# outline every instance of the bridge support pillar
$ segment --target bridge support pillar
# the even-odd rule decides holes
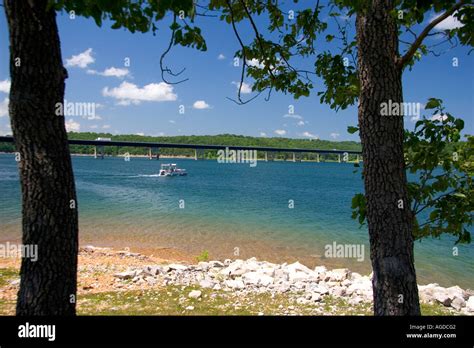
[[[356,163],[359,163],[360,162],[360,158],[358,154],[356,156]]]
[[[161,149],[157,148],[154,148],[150,147],[148,153],[148,157],[151,161],[152,160],[154,156],[153,154],[153,150],[155,150],[156,154],[156,158],[158,161],[160,156],[159,151]]]
[[[341,163],[341,156],[342,155],[338,154],[338,162]]]
[[[94,146],[94,158],[97,159],[97,158],[104,159],[104,146]]]
[[[269,152],[265,151],[265,162],[268,162],[268,153]]]
[[[204,159],[204,150],[202,149],[195,149],[195,160],[202,159]]]
[[[292,162],[296,162],[296,154],[297,153],[293,152],[293,157]]]
[[[320,156],[318,152],[316,155],[316,160],[319,164],[320,160]]]

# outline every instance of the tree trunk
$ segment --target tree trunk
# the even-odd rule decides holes
[[[23,258],[21,268],[21,281],[17,304],[17,315],[75,315],[75,309],[78,239],[78,224],[75,187],[71,161],[63,116],[56,116],[56,103],[63,103],[67,72],[63,67],[55,11],[47,9],[47,0],[4,0],[9,29],[10,45],[10,64],[11,84],[9,110],[12,129],[17,150],[21,157],[19,168],[22,193],[22,216],[23,244],[37,246],[38,250],[38,257],[36,262],[28,258]]]
[[[399,103],[403,101],[401,76],[402,72],[396,65],[396,58],[398,54],[398,35],[395,20],[389,15],[393,7],[393,0],[372,0],[366,9],[358,13],[356,23],[358,47],[358,63],[360,86],[358,117],[364,162],[363,172],[367,207],[367,217],[370,240],[370,253],[373,270],[374,315],[420,315],[419,301],[414,262],[412,229],[413,219],[407,196],[407,184],[403,148],[404,116],[381,116],[381,105],[388,102]]]

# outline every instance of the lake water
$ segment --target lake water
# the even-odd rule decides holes
[[[323,163],[259,162],[255,168],[245,164],[220,164],[215,161],[198,161],[182,159],[156,161],[143,158],[133,158],[128,162],[121,158],[94,159],[89,157],[74,157],[73,162],[78,195],[81,243],[121,248],[158,250],[164,248],[174,248],[195,257],[205,250],[215,259],[254,257],[277,262],[298,260],[308,266],[323,265],[330,267],[345,267],[364,273],[370,273],[368,231],[351,218],[350,200],[355,193],[363,191],[363,182],[351,163]],[[453,255],[454,239],[446,236],[439,240],[425,240],[416,243],[415,252],[418,283],[436,282],[446,286],[457,285],[474,289],[474,245],[459,245],[457,256]],[[0,155],[0,242],[21,240],[21,215],[20,192],[17,165],[13,155]],[[325,245],[338,243],[364,245],[365,255],[363,262],[353,258],[324,258]],[[189,176],[168,178],[157,177],[160,164],[171,161],[189,172]]]

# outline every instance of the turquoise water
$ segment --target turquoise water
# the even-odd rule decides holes
[[[194,256],[207,249],[213,258],[240,258],[253,257],[281,262],[298,260],[310,266],[324,264],[330,267],[348,267],[356,271],[368,273],[370,269],[368,236],[366,228],[360,228],[351,217],[350,203],[353,195],[363,190],[363,184],[353,165],[344,163],[316,163],[260,162],[253,168],[245,164],[220,164],[215,161],[197,161],[185,159],[170,160],[189,171],[188,177],[161,178],[156,175],[160,164],[168,160],[153,161],[143,158],[133,158],[128,162],[120,158],[107,158],[98,160],[88,157],[74,157],[73,162],[78,195],[81,243],[117,247],[144,248],[152,249],[175,248]],[[441,240],[426,240],[416,243],[415,257],[419,283],[436,282],[443,284],[474,288],[474,245],[459,246],[459,256],[453,256],[454,240],[446,237]],[[12,155],[0,155],[0,241],[19,240],[21,236],[21,217],[20,194],[17,166]],[[353,258],[323,258],[325,244],[363,244],[365,248],[365,260],[360,262]],[[290,200],[294,202],[294,208],[289,208]]]

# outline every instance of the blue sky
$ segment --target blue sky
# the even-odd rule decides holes
[[[230,26],[220,22],[215,18],[198,18],[197,24],[201,27],[208,46],[207,52],[201,52],[188,48],[174,47],[167,57],[166,64],[176,71],[186,67],[183,77],[190,78],[186,82],[171,86],[163,84],[158,60],[168,43],[170,33],[166,25],[161,25],[157,35],[136,33],[132,34],[124,30],[112,30],[106,21],[101,29],[92,20],[78,17],[72,19],[64,12],[57,17],[60,34],[63,58],[69,74],[66,84],[66,101],[99,103],[95,117],[66,117],[68,129],[79,131],[103,131],[120,134],[168,135],[215,134],[229,133],[256,136],[281,136],[295,138],[317,138],[332,140],[359,140],[357,134],[349,135],[346,130],[348,125],[357,125],[357,110],[355,106],[336,113],[326,105],[320,103],[315,91],[322,90],[321,82],[315,81],[316,89],[310,97],[295,100],[289,95],[274,93],[267,103],[262,96],[245,105],[236,105],[226,97],[236,98],[237,88],[235,84],[240,78],[240,67],[233,67],[233,55],[239,46]],[[411,70],[404,74],[404,99],[408,102],[420,102],[424,104],[429,97],[442,98],[448,111],[466,122],[465,133],[474,134],[474,63],[466,48],[458,47],[439,57],[427,56]],[[3,10],[0,16],[0,105],[5,110],[9,76],[8,65],[8,33]],[[0,134],[11,133],[8,116],[0,110]],[[240,26],[244,39],[250,43],[250,29],[247,23]],[[294,107],[295,117],[287,117],[290,105]],[[414,124],[408,116],[405,121],[407,128],[412,128]],[[459,67],[452,67],[452,61],[455,56],[459,59]],[[126,58],[130,58],[130,66],[124,66]],[[180,107],[184,106],[184,114],[180,114]],[[328,32],[333,31],[334,27],[331,23]],[[455,25],[452,20],[444,25]],[[243,94],[247,99],[254,94]]]

